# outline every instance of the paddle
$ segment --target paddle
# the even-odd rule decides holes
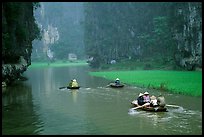
[[[179,108],[181,106],[174,105],[166,104],[167,107],[174,107]]]
[[[112,84],[108,84],[108,85],[105,86],[108,87]]]
[[[105,87],[108,87],[112,85],[113,84],[115,84],[115,82],[111,82]]]
[[[131,104],[135,104],[133,105],[138,104],[137,102],[137,100],[133,100],[131,103]]]
[[[63,89],[68,87],[66,86],[62,87],[58,88],[60,89]]]
[[[144,105],[132,108],[133,109],[135,109],[142,108],[142,107],[150,105],[150,103],[145,103]]]

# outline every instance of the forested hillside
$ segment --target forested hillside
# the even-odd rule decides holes
[[[99,3],[85,3],[85,32],[84,36],[86,51],[90,58],[90,64],[92,67],[99,68],[104,64],[110,64],[111,60],[115,60],[117,62],[128,60],[145,62],[146,61],[154,62],[155,61],[165,64],[170,64],[175,67],[178,66],[186,70],[194,70],[198,67],[202,67],[202,16],[201,12],[202,7],[201,3],[195,2],[122,2],[107,2],[109,3],[101,2]]]
[[[68,55],[71,53],[77,55],[78,59],[84,59],[85,55],[84,51],[83,34],[83,28],[84,30],[82,23],[84,15],[83,14],[83,3],[77,2],[40,2],[41,8],[37,9],[35,12],[35,17],[39,26],[40,26],[42,33],[42,40],[35,40],[33,43],[33,47],[32,60],[35,61],[42,61],[46,62],[49,61],[53,62],[57,60],[64,60],[64,61],[68,60]]]

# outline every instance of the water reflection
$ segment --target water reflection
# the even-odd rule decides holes
[[[88,67],[64,67],[60,68],[34,69],[26,72],[28,78],[30,79],[26,82],[12,87],[6,96],[3,97],[3,129],[2,127],[3,134],[85,134],[96,134],[109,135],[113,134],[120,135],[145,135],[164,134],[168,135],[175,134],[186,134],[187,130],[189,134],[202,134],[202,111],[201,106],[202,98],[197,98],[174,94],[162,93],[165,96],[167,104],[175,104],[183,107],[175,108],[168,108],[169,112],[155,113],[143,111],[127,111],[131,106],[131,101],[135,99],[138,94],[147,90],[145,89],[132,86],[126,86],[120,89],[108,88],[106,86],[110,81],[105,79],[88,75]],[[79,90],[58,89],[59,87],[66,86],[67,82],[72,78],[76,78],[81,87]],[[158,96],[161,92],[154,90],[148,90],[151,95]],[[32,127],[30,131],[26,127]],[[192,101],[193,105],[187,102]],[[19,125],[11,125],[16,123]]]
[[[72,90],[70,91],[71,93],[73,98],[73,102],[76,103],[77,101],[77,95],[79,91],[77,90]]]
[[[37,106],[34,106],[32,100],[31,86],[26,84],[22,82],[18,82],[14,84],[12,88],[8,86],[2,96],[2,134],[5,135],[17,135],[24,134],[22,135],[38,134],[40,131],[42,124],[38,118],[38,116],[35,112],[35,110]]]

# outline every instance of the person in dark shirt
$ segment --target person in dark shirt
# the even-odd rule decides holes
[[[116,78],[115,83],[115,85],[120,85],[120,81],[119,78]]]
[[[139,105],[141,105],[145,104],[144,100],[143,95],[144,94],[140,93],[137,99],[138,106]]]

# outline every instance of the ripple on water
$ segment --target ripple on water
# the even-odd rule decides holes
[[[128,112],[129,115],[136,115],[141,113],[141,112],[133,109],[129,109]]]
[[[170,113],[171,112],[184,113],[184,108],[182,107],[180,107],[176,108],[168,109]]]

